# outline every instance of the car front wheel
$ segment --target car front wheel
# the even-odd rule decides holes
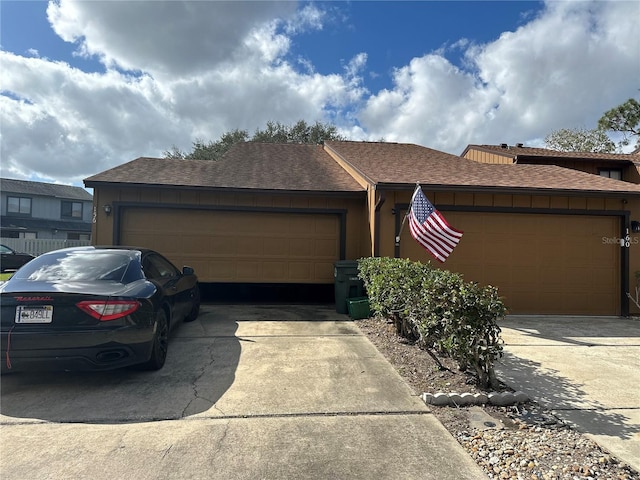
[[[188,315],[184,319],[185,322],[190,322],[196,320],[199,314],[200,310],[201,301],[199,288],[196,287],[194,292],[192,308]]]
[[[169,334],[169,327],[166,315],[163,309],[156,314],[155,330],[151,355],[150,359],[141,365],[144,370],[160,370],[164,365],[167,357]]]

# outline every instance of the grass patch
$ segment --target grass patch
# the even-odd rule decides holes
[[[14,273],[1,273],[0,276],[0,281],[6,281],[10,279],[13,274]]]

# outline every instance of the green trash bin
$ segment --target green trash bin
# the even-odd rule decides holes
[[[336,312],[345,314],[348,313],[348,299],[358,297],[364,297],[364,282],[358,278],[358,263],[354,260],[342,260],[335,262],[334,267],[335,301],[336,305]]]

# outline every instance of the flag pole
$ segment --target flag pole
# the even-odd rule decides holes
[[[400,240],[401,235],[407,218],[411,210],[413,202],[414,196],[413,194],[412,197],[402,222],[398,234],[395,239],[395,247],[399,246]],[[419,182],[416,182],[416,189],[420,186]],[[415,188],[414,190],[414,195],[415,193]]]

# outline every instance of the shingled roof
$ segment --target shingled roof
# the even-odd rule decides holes
[[[164,159],[143,157],[85,179],[85,184],[89,187],[107,183],[142,185],[197,187],[235,189],[272,190],[311,192],[363,192],[364,188],[360,185],[325,152],[321,145],[282,144],[246,142],[234,145],[220,161]]]
[[[326,146],[365,177],[372,184],[396,186],[419,183],[428,188],[457,190],[499,189],[516,191],[529,190],[548,191],[640,194],[640,185],[616,180],[553,165],[497,164],[484,164],[435,150],[412,144],[381,143],[371,142],[326,142]]]
[[[92,195],[81,187],[21,180],[14,179],[0,178],[0,192],[36,196],[45,196],[73,200],[92,201]]]
[[[495,145],[474,145],[472,144],[467,146],[461,156],[464,156],[470,150],[477,150],[495,154],[511,158],[515,161],[520,158],[541,159],[563,159],[584,160],[588,161],[595,160],[599,161],[603,160],[615,162],[634,163],[640,160],[637,155],[631,154],[602,153],[588,152],[569,152],[559,151],[543,148],[527,147],[518,145],[512,146],[507,144]]]
[[[369,184],[391,188],[412,188],[418,182],[428,188],[442,190],[491,191],[616,194],[640,194],[640,185],[552,165],[500,164],[485,164],[414,144],[375,142],[327,141],[324,146],[316,145],[282,144],[246,142],[235,144],[220,161],[163,159],[142,157],[85,179],[85,186],[92,187],[106,184],[223,189],[245,189],[265,191],[362,193],[366,190],[332,157],[337,157],[361,175]]]

